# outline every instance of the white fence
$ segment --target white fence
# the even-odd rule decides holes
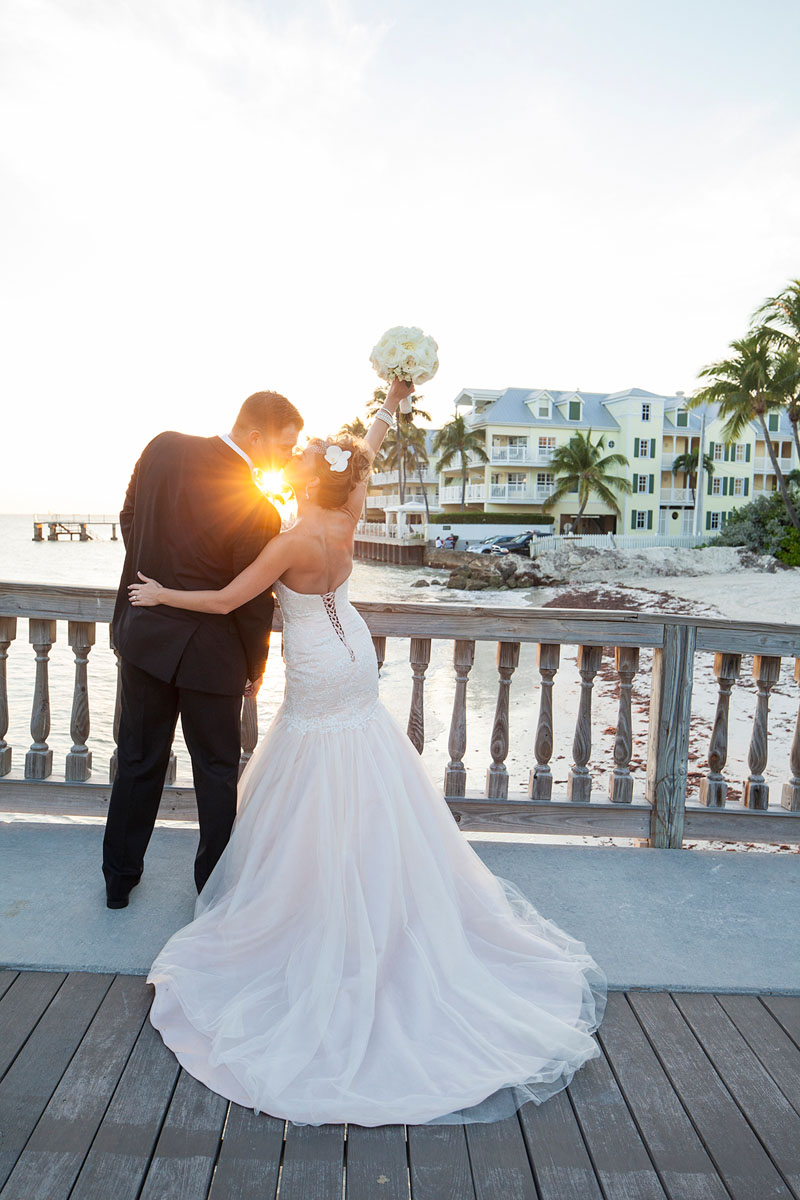
[[[531,557],[552,548],[557,544],[582,545],[596,548],[619,549],[634,549],[638,550],[656,547],[669,547],[690,548],[700,546],[714,540],[715,532],[707,532],[703,535],[652,535],[648,536],[605,534],[583,535],[556,535],[534,539],[531,543]]]

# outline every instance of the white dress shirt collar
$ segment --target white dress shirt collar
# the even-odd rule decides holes
[[[243,458],[248,465],[254,478],[255,478],[255,467],[251,459],[247,454],[232,438],[230,434],[218,435],[221,439],[224,442],[239,455]]]

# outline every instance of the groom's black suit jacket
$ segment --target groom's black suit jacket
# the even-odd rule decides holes
[[[197,437],[169,431],[159,434],[145,447],[134,469],[119,518],[126,554],[112,622],[112,640],[121,657],[160,679],[184,688],[229,695],[242,694],[247,680],[255,680],[264,672],[275,601],[270,588],[228,614],[199,613],[165,606],[135,607],[129,603],[127,586],[138,581],[137,570],[170,588],[189,589],[221,589],[258,555],[266,542],[281,530],[279,513],[254,484],[247,462],[218,437]]]

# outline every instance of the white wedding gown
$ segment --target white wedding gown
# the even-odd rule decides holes
[[[501,1119],[529,1100],[540,1103],[568,1085],[577,1068],[602,1052],[592,1034],[603,1020],[607,979],[582,943],[539,914],[514,883],[492,874],[465,838],[407,735],[379,700],[377,662],[368,626],[347,599],[347,582],[328,595],[296,593],[279,582],[274,586],[284,615],[285,700],[242,774],[233,834],[196,903],[194,919],[166,942],[147,975],[156,990],[149,1018],[185,1069],[215,1092],[243,1106],[300,1124],[462,1123]]]

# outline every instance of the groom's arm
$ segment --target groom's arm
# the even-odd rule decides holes
[[[263,676],[269,649],[269,642],[274,610],[274,598],[271,586],[232,611],[246,655],[249,680],[253,682]],[[256,559],[266,543],[280,531],[280,518],[274,508],[266,501],[256,509],[255,518],[250,527],[237,542],[233,554],[233,567],[235,576]]]
[[[127,550],[130,532],[133,522],[137,482],[141,457],[134,466],[120,514],[120,530],[124,544]]]

